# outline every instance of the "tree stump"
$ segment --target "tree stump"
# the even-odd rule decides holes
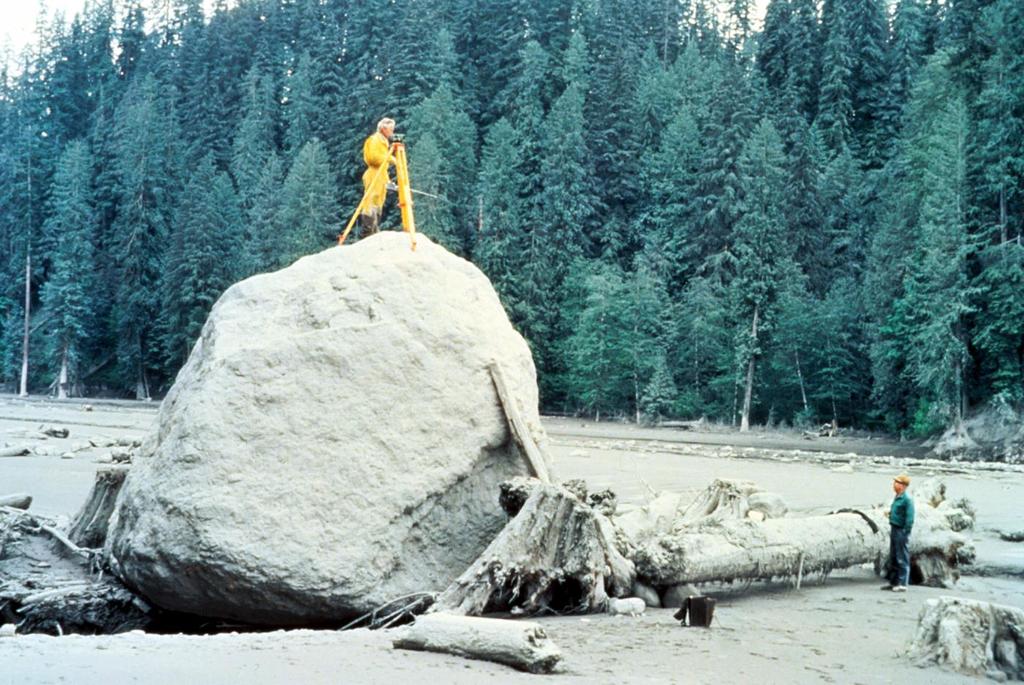
[[[84,504],[72,522],[68,532],[70,540],[80,546],[90,548],[100,548],[105,544],[111,515],[114,509],[118,494],[123,486],[128,469],[125,465],[98,469],[93,487]]]
[[[603,611],[609,594],[620,597],[628,594],[635,576],[633,563],[622,555],[614,545],[614,530],[610,521],[563,487],[538,483],[521,509],[471,566],[440,595],[432,610],[465,615],[477,615],[492,611],[509,611],[528,614],[550,611],[558,613],[582,613]]]
[[[978,601],[951,597],[928,599],[922,609],[916,634],[909,651],[910,656],[921,666],[935,665],[969,675],[987,675],[1000,679],[1024,679],[1024,609]]]

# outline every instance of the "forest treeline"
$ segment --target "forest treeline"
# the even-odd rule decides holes
[[[243,0],[204,16],[201,0],[89,0],[80,16],[40,23],[35,44],[6,60],[0,97],[0,376],[14,390],[21,372],[27,279],[30,309],[29,388],[148,397],[167,391],[218,296],[233,282],[330,246],[360,197],[361,141],[386,114],[406,133],[414,187],[445,199],[418,198],[417,221],[421,231],[478,264],[492,280],[513,322],[532,344],[545,410],[643,418],[703,416],[736,424],[829,421],[925,435],[958,423],[970,408],[993,405],[1019,411],[1024,388],[1024,2],[1005,0],[771,0],[760,31],[753,30],[753,0]]]

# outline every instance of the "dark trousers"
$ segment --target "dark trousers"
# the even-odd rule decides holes
[[[892,526],[890,538],[890,556],[889,575],[888,579],[893,586],[905,586],[909,585],[910,564],[909,541],[909,531],[903,528]]]

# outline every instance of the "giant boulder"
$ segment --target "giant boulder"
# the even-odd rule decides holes
[[[402,233],[382,233],[358,243],[305,257],[281,271],[252,277],[231,287],[216,303],[189,358],[160,409],[156,430],[145,442],[121,494],[106,547],[126,584],[165,609],[263,624],[288,625],[337,622],[410,592],[442,590],[471,564],[506,522],[497,500],[500,481],[528,473],[528,465],[514,445],[487,365],[495,361],[534,438],[542,441],[534,364],[527,344],[512,327],[490,283],[477,268],[420,235],[416,252]]]

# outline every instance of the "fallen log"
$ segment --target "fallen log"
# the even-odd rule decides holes
[[[615,533],[610,521],[563,487],[538,483],[516,516],[511,520],[474,563],[439,596],[432,610],[464,615],[477,615],[494,611],[511,611],[518,614],[532,614],[548,611],[559,613],[583,613],[603,611],[609,594],[621,597],[629,593],[635,576],[633,563],[621,554],[614,544]]]
[[[927,599],[920,615],[917,631],[909,651],[909,656],[921,666],[935,665],[970,675],[987,675],[998,681],[1009,679],[1024,680],[1024,609],[979,601],[950,597]]]
[[[68,531],[68,538],[78,545],[93,548],[101,548],[106,540],[111,515],[114,509],[118,495],[124,483],[128,470],[126,466],[98,468],[92,489],[83,506],[73,520]]]
[[[803,518],[770,519],[762,522],[743,520],[710,521],[681,531],[660,536],[639,547],[635,557],[638,577],[644,582],[660,587],[713,581],[758,580],[798,577],[805,574],[822,573],[870,562],[877,563],[888,543],[887,537],[866,516],[853,512]]]
[[[492,661],[533,673],[550,673],[561,659],[561,653],[539,625],[533,622],[459,616],[441,613],[436,613],[418,617],[413,625],[401,629],[400,636],[392,643],[396,649],[441,652],[473,659]]]
[[[31,495],[24,493],[15,493],[10,495],[0,496],[0,506],[4,506],[16,509],[27,510],[31,505],[33,498]]]
[[[17,457],[29,455],[31,450],[28,446],[22,445],[15,446],[0,447],[0,457]]]

